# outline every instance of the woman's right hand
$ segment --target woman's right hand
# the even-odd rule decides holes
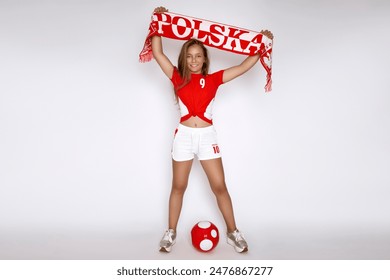
[[[161,13],[168,12],[168,9],[164,8],[166,7],[161,6],[160,7],[156,7],[153,12],[154,13]]]

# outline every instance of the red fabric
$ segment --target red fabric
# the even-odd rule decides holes
[[[272,82],[271,76],[272,72],[272,51],[273,41],[259,32],[252,31],[232,26],[177,14],[169,12],[157,13],[153,15],[152,20],[149,27],[149,31],[142,51],[139,56],[141,62],[148,62],[153,58],[151,42],[151,37],[156,35],[179,40],[188,40],[192,38],[196,38],[208,46],[240,54],[251,55],[260,54],[260,61],[267,73],[267,82],[264,90],[268,92],[272,90],[271,86]]]
[[[212,124],[212,103],[218,88],[223,82],[223,70],[221,70],[212,74],[205,76],[201,74],[191,74],[191,80],[185,86],[181,87],[184,81],[175,67],[173,73],[171,80],[176,90],[178,87],[177,94],[180,100],[185,106],[189,113],[184,115],[185,110],[184,108],[180,108],[182,116],[180,122],[182,122],[193,116],[197,116],[208,123]],[[200,79],[204,79],[202,83]]]

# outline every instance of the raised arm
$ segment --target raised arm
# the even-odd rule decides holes
[[[223,76],[223,83],[226,83],[238,77],[246,72],[252,68],[256,63],[259,59],[260,56],[257,54],[258,55],[249,56],[240,64],[236,66],[234,66],[225,70]],[[261,30],[263,31],[259,32],[271,39],[273,39],[273,35],[270,31],[266,30]]]
[[[159,65],[162,70],[168,78],[172,78],[174,66],[173,65],[166,55],[164,54],[162,44],[162,38],[159,36],[153,36],[152,39],[152,48],[153,56]],[[159,7],[154,10],[154,13],[161,13],[169,10],[163,7]]]
[[[223,74],[223,83],[226,83],[238,77],[246,72],[254,66],[259,59],[260,56],[257,54],[258,55],[249,56],[240,64],[236,66],[231,67],[225,70]]]

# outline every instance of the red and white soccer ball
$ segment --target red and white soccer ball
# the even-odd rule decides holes
[[[200,222],[199,222],[193,227],[191,231],[192,243],[195,248],[202,252],[208,252],[212,250],[217,246],[219,239],[219,235],[218,228],[212,223],[208,221],[202,221]]]

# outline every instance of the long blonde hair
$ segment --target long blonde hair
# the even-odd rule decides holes
[[[203,52],[203,53],[205,60],[202,66],[201,73],[201,74],[205,76],[208,75],[210,62],[207,49],[202,42],[198,40],[193,38],[184,43],[181,49],[178,59],[178,71],[180,75],[183,80],[183,83],[176,88],[175,89],[175,95],[177,100],[177,91],[186,85],[190,81],[191,77],[191,73],[188,67],[187,62],[187,58],[188,50],[191,46],[196,45],[200,46]]]

